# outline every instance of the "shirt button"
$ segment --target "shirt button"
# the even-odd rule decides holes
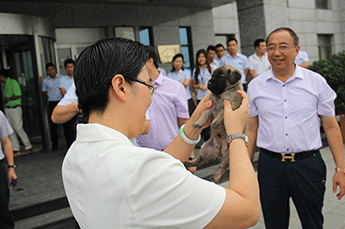
[[[283,84],[283,87],[285,87],[285,84]]]
[[[289,149],[286,150],[289,151]]]
[[[287,119],[287,116],[285,116],[285,119]]]
[[[287,136],[288,136],[288,133],[284,134]]]
[[[287,100],[284,100],[285,103]]]

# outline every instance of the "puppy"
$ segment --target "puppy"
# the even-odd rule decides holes
[[[237,109],[241,104],[242,100],[242,96],[238,94],[236,90],[244,90],[241,81],[241,73],[236,68],[226,65],[228,66],[221,66],[214,71],[211,78],[208,83],[208,88],[212,93],[209,98],[209,99],[213,101],[213,106],[209,109],[203,112],[201,116],[192,126],[197,129],[199,129],[204,126],[209,118],[213,118],[211,125],[211,137],[200,150],[198,156],[189,162],[184,162],[185,167],[191,167],[198,166],[212,159],[220,159],[221,162],[217,170],[211,178],[211,181],[218,183],[221,177],[229,167],[229,145],[227,141],[227,135],[223,120],[224,112],[223,100],[226,99],[230,100],[233,110]],[[246,126],[242,132],[246,133]]]

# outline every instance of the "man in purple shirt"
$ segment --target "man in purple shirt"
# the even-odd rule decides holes
[[[291,197],[296,207],[303,228],[323,228],[323,220],[322,209],[325,189],[326,169],[325,164],[319,152],[319,148],[322,147],[320,128],[320,119],[324,128],[335,163],[335,173],[333,177],[333,192],[337,192],[337,186],[341,187],[337,196],[340,200],[345,193],[345,174],[344,151],[340,129],[335,117],[334,101],[336,94],[321,75],[296,65],[294,61],[300,49],[298,38],[295,32],[288,28],[277,28],[267,38],[267,46],[268,60],[273,68],[253,79],[249,85],[248,94],[250,101],[250,118],[248,122],[249,154],[252,160],[256,146],[260,148],[260,154],[258,164],[258,176],[261,202],[266,228],[288,228],[290,211],[289,206],[289,198]]]
[[[157,58],[154,48],[148,48],[150,58],[147,65],[147,69],[149,74],[151,83],[157,86],[156,92],[152,97],[152,102],[148,110],[150,118],[150,131],[145,135],[141,135],[136,138],[138,146],[149,148],[153,148],[157,150],[164,150],[175,138],[179,133],[179,127],[184,124],[185,124],[189,117],[188,107],[185,89],[182,84],[159,73],[157,69]]]

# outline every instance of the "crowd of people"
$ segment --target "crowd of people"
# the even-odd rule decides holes
[[[345,196],[345,171],[343,141],[335,115],[334,101],[337,96],[321,75],[307,69],[309,60],[307,53],[301,51],[297,34],[289,28],[278,28],[270,33],[266,40],[257,38],[254,43],[255,52],[248,57],[238,52],[238,41],[232,37],[226,43],[228,54],[222,44],[211,45],[196,52],[195,69],[184,68],[184,57],[180,52],[171,59],[171,70],[166,74],[164,69],[159,67],[159,60],[154,47],[146,47],[137,42],[120,38],[103,39],[84,49],[76,62],[69,60],[65,61],[66,76],[57,75],[55,66],[49,62],[46,67],[48,75],[42,82],[42,92],[49,99],[50,132],[53,150],[58,147],[57,124],[64,123],[64,133],[69,149],[64,160],[62,170],[65,191],[74,216],[81,228],[146,228],[165,227],[188,228],[227,228],[231,227],[246,228],[257,223],[261,204],[266,228],[289,228],[289,199],[292,198],[298,212],[303,228],[322,228],[323,222],[322,208],[324,200],[326,169],[319,150],[322,146],[320,132],[321,122],[325,131],[335,163],[335,173],[333,177],[333,193],[339,185],[338,200]],[[193,128],[192,123],[200,117],[201,113],[213,105],[208,99],[210,92],[207,85],[215,69],[224,65],[231,65],[240,71],[244,92],[238,92],[243,98],[240,108],[235,111],[231,109],[230,101],[224,100],[224,124],[230,139],[230,171],[229,187],[225,189],[219,186],[194,176],[196,168],[185,168],[181,162],[194,159],[194,146],[202,139],[206,142],[210,136],[209,123],[199,130]],[[18,132],[20,125],[6,124],[6,118],[0,113],[1,126],[6,125],[0,131],[2,147],[0,163],[6,158],[9,166],[8,175],[10,180],[16,179],[12,154],[8,144],[13,129],[17,132],[28,150],[33,149]],[[257,180],[252,164],[256,148],[260,149]],[[246,122],[249,146],[239,137]],[[8,73],[1,71],[0,81],[9,85]],[[13,93],[9,101],[20,100],[20,93]],[[7,184],[6,172],[2,171],[1,185]],[[83,116],[85,123],[76,125],[76,118]],[[0,203],[1,210],[8,203],[8,198]],[[18,103],[8,104],[8,109],[15,109]],[[13,152],[18,146],[13,141]]]

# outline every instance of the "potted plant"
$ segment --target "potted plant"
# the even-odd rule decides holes
[[[336,114],[340,116],[340,124],[344,143],[345,141],[345,50],[340,52],[332,55],[330,59],[326,60],[322,60],[316,61],[308,68],[320,74],[325,78],[332,89],[337,93],[337,97],[335,101],[335,106]]]

